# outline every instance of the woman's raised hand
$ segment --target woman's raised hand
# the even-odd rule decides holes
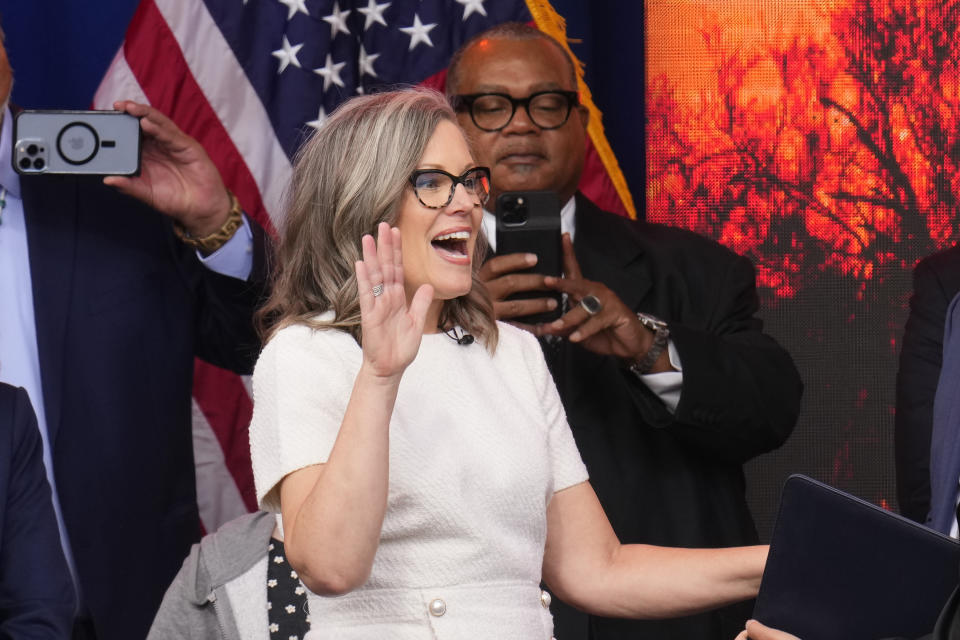
[[[362,237],[363,260],[357,261],[355,265],[361,314],[362,344],[364,363],[370,366],[374,374],[384,377],[399,376],[416,356],[421,341],[427,311],[433,298],[433,286],[425,284],[418,288],[408,308],[404,283],[400,231],[381,222],[377,230],[377,241],[370,234]]]

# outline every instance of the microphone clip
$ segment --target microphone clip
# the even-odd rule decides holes
[[[442,331],[459,345],[464,346],[468,346],[474,343],[475,339],[473,335],[465,332],[459,335],[457,327],[453,327]]]

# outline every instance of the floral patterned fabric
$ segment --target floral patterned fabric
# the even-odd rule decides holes
[[[267,602],[270,640],[302,640],[310,628],[310,622],[305,588],[301,582],[296,572],[290,565],[286,559],[283,542],[272,537],[268,549],[267,592]]]

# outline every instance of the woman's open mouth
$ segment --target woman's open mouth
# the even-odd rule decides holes
[[[468,243],[472,232],[464,230],[459,231],[444,233],[437,236],[432,239],[431,244],[444,259],[461,264],[465,262],[469,262]]]

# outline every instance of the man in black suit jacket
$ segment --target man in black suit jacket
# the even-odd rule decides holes
[[[33,410],[25,390],[0,383],[0,637],[36,640],[61,640],[69,636],[72,627],[75,603],[73,587],[63,553],[43,463],[42,445]]]
[[[904,516],[921,523],[925,523],[930,509],[930,453],[933,422],[933,405],[943,358],[943,341],[947,308],[960,289],[960,244],[926,257],[915,266],[913,273],[913,293],[910,300],[910,311],[904,333],[897,377],[895,431],[895,456],[897,479],[897,494],[900,511]]]
[[[201,532],[196,500],[191,427],[191,394],[194,356],[241,373],[250,372],[259,347],[251,316],[263,293],[265,232],[244,217],[203,148],[158,111],[143,105],[123,101],[115,106],[140,118],[144,139],[141,174],[138,178],[50,176],[17,176],[10,167],[11,112],[3,112],[0,139],[0,208],[0,245],[13,249],[3,259],[12,259],[12,273],[0,273],[0,327],[0,354],[2,379],[19,378],[30,393],[46,433],[67,552],[78,588],[79,615],[74,637],[110,639],[144,638],[165,590]],[[6,101],[13,75],[0,45],[0,105]],[[214,262],[235,248],[241,267],[202,264],[198,252]],[[4,349],[20,358],[3,358]]]
[[[487,261],[481,273],[493,297],[498,318],[507,319],[548,310],[556,304],[549,297],[507,302],[506,295],[522,291],[561,291],[569,296],[570,308],[556,323],[526,327],[540,336],[560,336],[546,340],[545,352],[592,483],[621,542],[693,547],[716,547],[754,544],[759,540],[746,503],[742,463],[782,444],[791,432],[798,413],[802,386],[790,356],[761,330],[752,264],[712,241],[684,230],[632,221],[600,210],[576,190],[584,160],[587,111],[576,102],[576,75],[568,55],[558,43],[526,25],[507,24],[478,35],[455,55],[448,70],[447,89],[479,163],[492,169],[492,202],[503,191],[546,189],[558,192],[564,205],[564,251],[564,279],[519,272],[532,264],[524,254],[498,256]],[[557,640],[636,638],[730,639],[742,629],[751,609],[749,602],[717,612],[672,621],[644,622],[589,617],[553,599]],[[492,215],[484,218],[488,237],[492,237]],[[533,103],[528,98],[551,91]]]

